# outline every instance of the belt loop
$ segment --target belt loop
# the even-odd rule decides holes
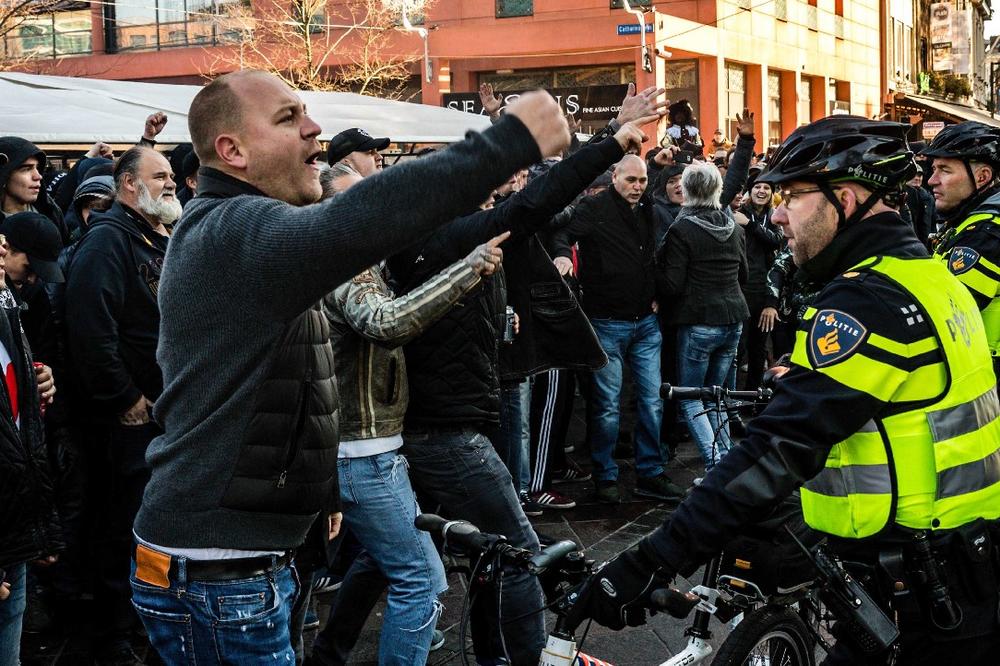
[[[277,555],[271,554],[270,557],[271,563],[267,574],[269,581],[273,584],[275,583],[279,557]]]
[[[176,556],[177,570],[177,584],[178,588],[177,592],[179,597],[185,590],[187,585],[188,579],[186,567],[188,558],[181,556]]]

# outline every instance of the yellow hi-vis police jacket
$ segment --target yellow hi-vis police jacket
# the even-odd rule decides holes
[[[1000,194],[985,203],[994,205],[973,213],[956,226],[946,231],[934,251],[937,258],[945,263],[950,271],[968,288],[978,305],[984,321],[987,341],[993,356],[1000,357]]]
[[[896,284],[913,302],[900,307],[909,319],[929,322],[930,336],[907,344],[872,332],[867,334],[867,345],[905,359],[940,351],[934,360],[907,371],[894,365],[890,359],[859,352],[839,363],[834,362],[845,346],[858,344],[864,333],[862,323],[835,309],[809,309],[804,318],[809,331],[799,331],[792,362],[825,374],[839,382],[879,397],[887,407],[851,436],[832,447],[823,471],[805,484],[800,495],[805,520],[812,528],[845,538],[865,538],[881,532],[891,522],[914,529],[950,529],[982,517],[1000,517],[1000,410],[985,332],[975,301],[941,263],[932,259],[876,257],[845,273],[874,273]]]

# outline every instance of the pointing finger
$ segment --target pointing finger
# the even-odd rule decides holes
[[[487,248],[493,249],[498,247],[502,243],[510,237],[511,233],[509,230],[505,232],[496,236],[489,240],[486,244]]]

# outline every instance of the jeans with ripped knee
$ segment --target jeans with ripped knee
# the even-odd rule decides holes
[[[440,608],[438,597],[447,587],[443,565],[429,535],[414,528],[414,520],[419,511],[407,470],[406,458],[394,451],[365,457],[339,459],[338,466],[344,521],[389,582],[388,602],[383,622],[379,647],[379,665],[403,665],[425,664]]]

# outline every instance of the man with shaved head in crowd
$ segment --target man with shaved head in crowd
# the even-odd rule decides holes
[[[167,663],[249,663],[294,660],[289,629],[291,608],[298,587],[291,558],[318,513],[330,512],[330,535],[339,529],[337,394],[328,324],[319,303],[334,287],[477,205],[515,171],[567,147],[570,135],[557,103],[546,93],[529,93],[507,107],[506,116],[489,129],[430,156],[364,179],[338,196],[309,207],[320,198],[318,127],[297,95],[276,77],[244,70],[218,78],[195,95],[189,114],[191,139],[200,161],[198,196],[190,202],[172,238],[158,295],[163,316],[158,356],[165,386],[153,412],[166,433],[152,443],[148,457],[152,473],[135,526],[133,600],[155,648]],[[463,188],[426,188],[427,182],[445,182],[461,175]]]
[[[554,240],[557,267],[564,273],[572,270],[571,245],[579,243],[580,282],[584,295],[583,306],[609,360],[607,365],[594,373],[590,399],[588,435],[598,500],[614,504],[621,502],[617,467],[612,452],[618,439],[624,363],[628,363],[634,376],[638,407],[638,421],[634,437],[637,478],[635,494],[672,501],[683,496],[683,489],[672,483],[664,471],[665,462],[659,444],[662,404],[659,396],[661,336],[656,316],[654,257],[656,229],[645,161],[634,155],[626,155],[614,168],[611,187],[598,195],[584,199],[576,208],[573,220]]]

